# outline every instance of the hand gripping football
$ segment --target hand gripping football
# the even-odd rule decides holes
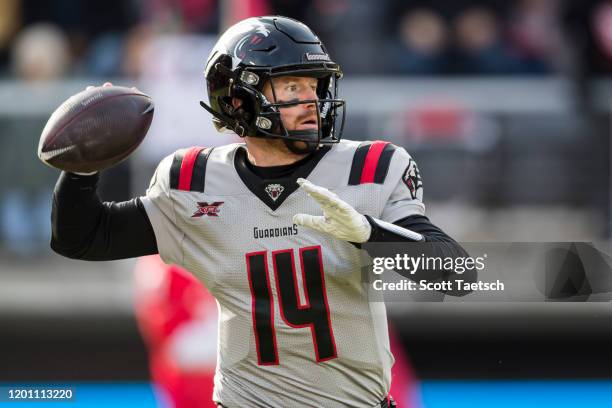
[[[151,97],[133,88],[115,86],[91,87],[71,97],[53,112],[42,132],[38,148],[38,156],[45,164],[66,171],[87,173],[106,169],[122,161],[137,148],[144,138],[150,126],[153,116],[154,106]]]

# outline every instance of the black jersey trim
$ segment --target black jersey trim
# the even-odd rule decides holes
[[[186,149],[182,149],[175,152],[170,170],[170,189],[178,189],[179,183],[180,174],[181,166],[184,156]]]
[[[379,141],[374,142],[370,141],[367,141],[360,144],[355,151],[352,161],[348,184],[351,185],[357,185],[365,183],[362,179],[364,169],[368,155],[373,144],[385,143],[385,146],[377,161],[373,179],[374,184],[383,184],[390,166],[391,160],[396,148],[393,144]],[[369,177],[364,177],[367,178],[371,180]]]
[[[376,169],[374,179],[374,183],[383,184],[384,182],[390,166],[391,160],[396,148],[392,143],[388,143],[385,147],[379,159]]]
[[[205,184],[206,169],[208,158],[212,152],[213,148],[208,148],[201,150],[196,159],[191,180],[190,191],[204,192]]]
[[[204,192],[206,167],[209,156],[213,149],[211,148],[192,147],[190,148],[178,150],[174,155],[171,167],[170,168],[170,188],[177,190],[191,191]],[[191,174],[191,180],[189,183],[189,190],[185,188],[180,188],[181,171],[186,155],[194,149],[201,149],[196,157]]]
[[[356,150],[353,157],[349,178],[349,185],[359,185],[365,162],[366,157],[370,147],[372,143],[371,141],[367,141],[361,143]]]
[[[298,189],[297,178],[307,178],[312,171],[323,157],[331,148],[330,146],[323,146],[310,156],[311,159],[304,162],[301,166],[297,167],[291,175],[285,177],[265,179],[254,173],[248,166],[246,162],[248,159],[245,147],[237,147],[234,158],[234,165],[239,176],[247,188],[261,200],[265,204],[274,211],[294,192]],[[266,188],[273,185],[280,185],[282,192],[277,195],[267,193]],[[276,192],[281,190],[275,186]],[[275,195],[276,201],[271,197]]]

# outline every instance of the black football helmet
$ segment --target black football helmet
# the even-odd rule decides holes
[[[218,130],[229,129],[242,136],[281,138],[292,151],[296,151],[295,141],[307,142],[309,152],[315,149],[321,144],[336,143],[340,140],[344,125],[345,101],[337,98],[338,80],[343,76],[340,67],[331,60],[322,42],[305,24],[290,18],[279,16],[266,16],[246,19],[230,27],[220,38],[209,56],[205,70],[209,103],[199,102],[213,117],[213,122]],[[285,75],[314,77],[318,79],[317,92],[318,100],[302,100],[278,101],[272,85],[274,100],[270,101],[263,94],[264,85],[276,77]],[[281,121],[280,108],[313,103],[317,105],[318,130],[287,130]],[[231,101],[234,97],[242,100],[242,105],[235,109]]]

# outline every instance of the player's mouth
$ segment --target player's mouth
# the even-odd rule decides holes
[[[309,118],[298,123],[297,128],[297,130],[314,129],[318,129],[318,126],[316,118]]]

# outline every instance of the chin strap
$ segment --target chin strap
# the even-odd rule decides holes
[[[319,130],[312,130],[296,130],[288,131],[289,135],[297,140],[282,138],[284,142],[287,147],[292,153],[299,154],[306,154],[311,153],[317,150],[320,146],[319,141]],[[305,147],[298,147],[298,141],[300,145],[305,143]]]
[[[284,138],[283,137],[283,141],[286,146],[292,153],[299,154],[307,154],[312,153],[318,149],[320,145],[314,142],[303,142],[291,140]],[[305,147],[299,147],[297,143],[305,144]]]
[[[200,106],[203,108],[221,122],[224,126],[233,131],[239,136],[242,137],[246,136],[246,129],[242,126],[238,120],[226,117],[220,114],[213,110],[213,108],[208,105],[203,101],[200,101]]]
[[[216,118],[222,121],[222,122],[226,122],[226,118],[211,108],[213,107],[208,106],[204,101],[200,101],[199,103],[201,106],[203,108],[212,115]]]
[[[307,141],[312,142],[310,141],[314,142],[319,140],[319,132],[318,130],[310,129],[306,129],[304,130],[289,130],[288,133],[289,135],[297,140]]]

